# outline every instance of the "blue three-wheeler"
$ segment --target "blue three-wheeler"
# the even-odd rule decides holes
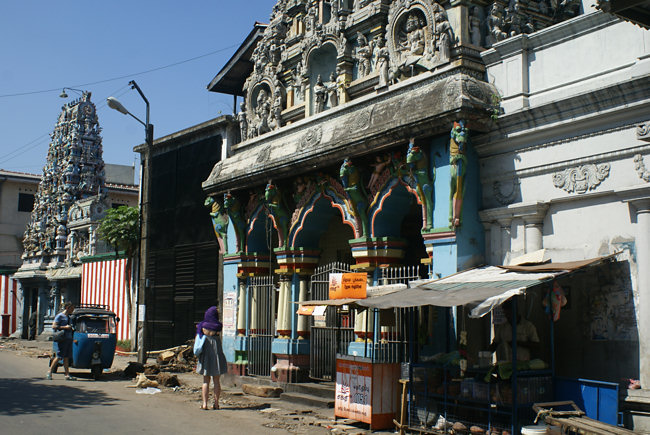
[[[114,312],[110,311],[106,305],[82,304],[77,306],[71,316],[71,323],[74,329],[73,338],[72,359],[69,367],[77,368],[90,369],[92,375],[95,380],[99,379],[104,369],[110,368],[114,358],[117,340],[116,331],[117,324],[120,320]]]

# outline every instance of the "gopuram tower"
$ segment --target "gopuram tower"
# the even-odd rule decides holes
[[[103,214],[106,208],[104,201],[106,195],[104,162],[102,155],[102,140],[95,106],[90,100],[91,92],[83,92],[81,98],[65,104],[62,109],[52,133],[46,163],[35,198],[34,206],[24,237],[23,263],[15,276],[20,280],[24,293],[28,293],[32,305],[38,304],[39,317],[47,319],[55,313],[61,300],[61,292],[64,286],[69,293],[68,299],[75,299],[76,276],[72,270],[82,255],[93,255],[95,251],[95,241],[94,226],[89,224],[96,217]]]

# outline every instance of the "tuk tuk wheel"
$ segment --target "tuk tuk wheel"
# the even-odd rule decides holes
[[[91,373],[94,380],[99,380],[101,376],[102,372],[102,368],[101,365],[95,365],[91,367]]]

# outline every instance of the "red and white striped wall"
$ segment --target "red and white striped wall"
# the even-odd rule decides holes
[[[110,310],[116,313],[120,320],[117,326],[117,340],[126,340],[130,338],[129,327],[128,304],[126,294],[126,282],[124,273],[126,266],[126,259],[103,261],[83,264],[81,278],[81,304],[99,304],[108,305]],[[132,298],[133,309],[136,309],[136,299]],[[131,280],[133,286],[133,274]]]
[[[0,322],[0,333],[3,335],[12,335],[16,330],[16,326],[18,314],[18,310],[21,309],[21,305],[18,300],[18,281],[9,277],[9,275],[0,275],[0,314],[8,314],[12,316],[9,319],[9,330],[6,332]]]

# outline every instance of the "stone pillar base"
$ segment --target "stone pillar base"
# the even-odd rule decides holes
[[[247,370],[248,364],[234,363],[228,363],[228,374],[234,375],[237,376],[246,376],[247,374]]]
[[[309,355],[300,354],[296,355],[292,355],[276,354],[276,364],[271,369],[271,378],[274,382],[283,383],[292,383],[309,382]]]

